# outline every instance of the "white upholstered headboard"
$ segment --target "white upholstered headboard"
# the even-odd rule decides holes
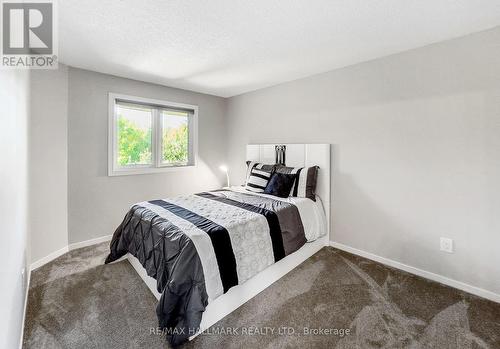
[[[307,167],[316,165],[319,166],[317,186],[315,195],[319,196],[323,204],[327,221],[327,232],[330,233],[330,185],[331,181],[330,176],[331,171],[330,164],[330,144],[253,144],[247,145],[246,152],[246,161],[255,161],[267,164],[276,164],[276,146],[286,146],[285,157],[285,162],[286,166],[295,167]]]

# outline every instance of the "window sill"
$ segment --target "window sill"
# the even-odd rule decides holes
[[[195,168],[197,166],[195,165],[172,166],[156,167],[153,168],[149,167],[139,167],[131,169],[108,169],[108,177],[121,176],[137,175],[148,174],[152,174],[172,172],[177,172],[184,171]]]

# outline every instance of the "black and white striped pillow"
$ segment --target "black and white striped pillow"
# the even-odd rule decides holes
[[[263,193],[268,183],[272,173],[261,169],[254,168],[251,169],[250,174],[247,180],[245,187],[246,190],[258,193]]]
[[[273,173],[276,166],[277,165],[271,164],[265,164],[257,162],[252,161],[248,161],[246,162],[247,166],[247,171],[245,179],[245,185],[247,181],[248,183],[248,179],[253,168],[259,169],[264,171]]]
[[[296,179],[291,191],[290,196],[297,197],[305,197],[310,199],[316,201],[315,195],[317,179],[318,172],[319,166],[297,168],[282,166],[276,168],[276,173],[296,174]]]

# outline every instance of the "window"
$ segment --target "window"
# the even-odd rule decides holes
[[[183,168],[195,165],[196,149],[196,136],[197,106],[169,102],[115,94],[109,94],[109,140],[108,145],[109,157],[108,172],[109,176],[162,172]]]

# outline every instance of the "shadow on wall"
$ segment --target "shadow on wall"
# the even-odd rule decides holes
[[[332,146],[332,184],[331,229],[330,240],[363,250],[367,252],[376,251],[384,251],[384,256],[399,261],[403,260],[415,250],[425,254],[427,247],[414,238],[416,232],[404,227],[397,217],[383,210],[358,183],[353,175],[339,171],[342,155],[341,146],[336,144]],[[387,182],[380,185],[387,186]],[[340,236],[337,232],[342,232]]]
[[[328,111],[357,108],[410,100],[420,100],[497,89],[500,76],[500,66],[497,58],[500,53],[500,26],[493,29],[440,43],[386,57],[382,59],[366,62],[316,75],[281,85],[277,88],[262,90],[270,94],[274,93],[272,103],[285,106],[293,104],[293,109],[302,108],[305,113],[317,110],[318,106],[324,105]],[[314,98],[291,99],[286,98],[300,90],[303,94],[314,90]]]
[[[106,168],[102,167],[97,176],[87,175],[84,180],[88,188],[84,190],[72,186],[73,197],[79,197],[78,201],[74,199],[70,202],[71,217],[69,243],[75,243],[94,239],[112,234],[123,218],[130,206],[138,202],[146,201],[193,193],[221,188],[225,182],[225,175],[218,170],[219,162],[210,165],[198,156],[196,167],[172,172],[123,176],[108,177]]]
[[[123,176],[107,177],[107,171],[101,175],[107,181],[117,190],[125,187],[129,189],[124,191],[121,200],[121,209],[117,209],[115,201],[109,208],[109,212],[105,214],[113,216],[117,227],[119,225],[128,208],[136,202],[147,201],[181,195],[187,195],[199,192],[221,188],[225,182],[225,176],[218,168],[219,164],[209,165],[198,156],[195,167],[187,169],[180,169],[179,171],[151,174],[146,174],[131,176]],[[107,187],[103,190],[109,190]],[[108,232],[110,235],[113,231]]]

